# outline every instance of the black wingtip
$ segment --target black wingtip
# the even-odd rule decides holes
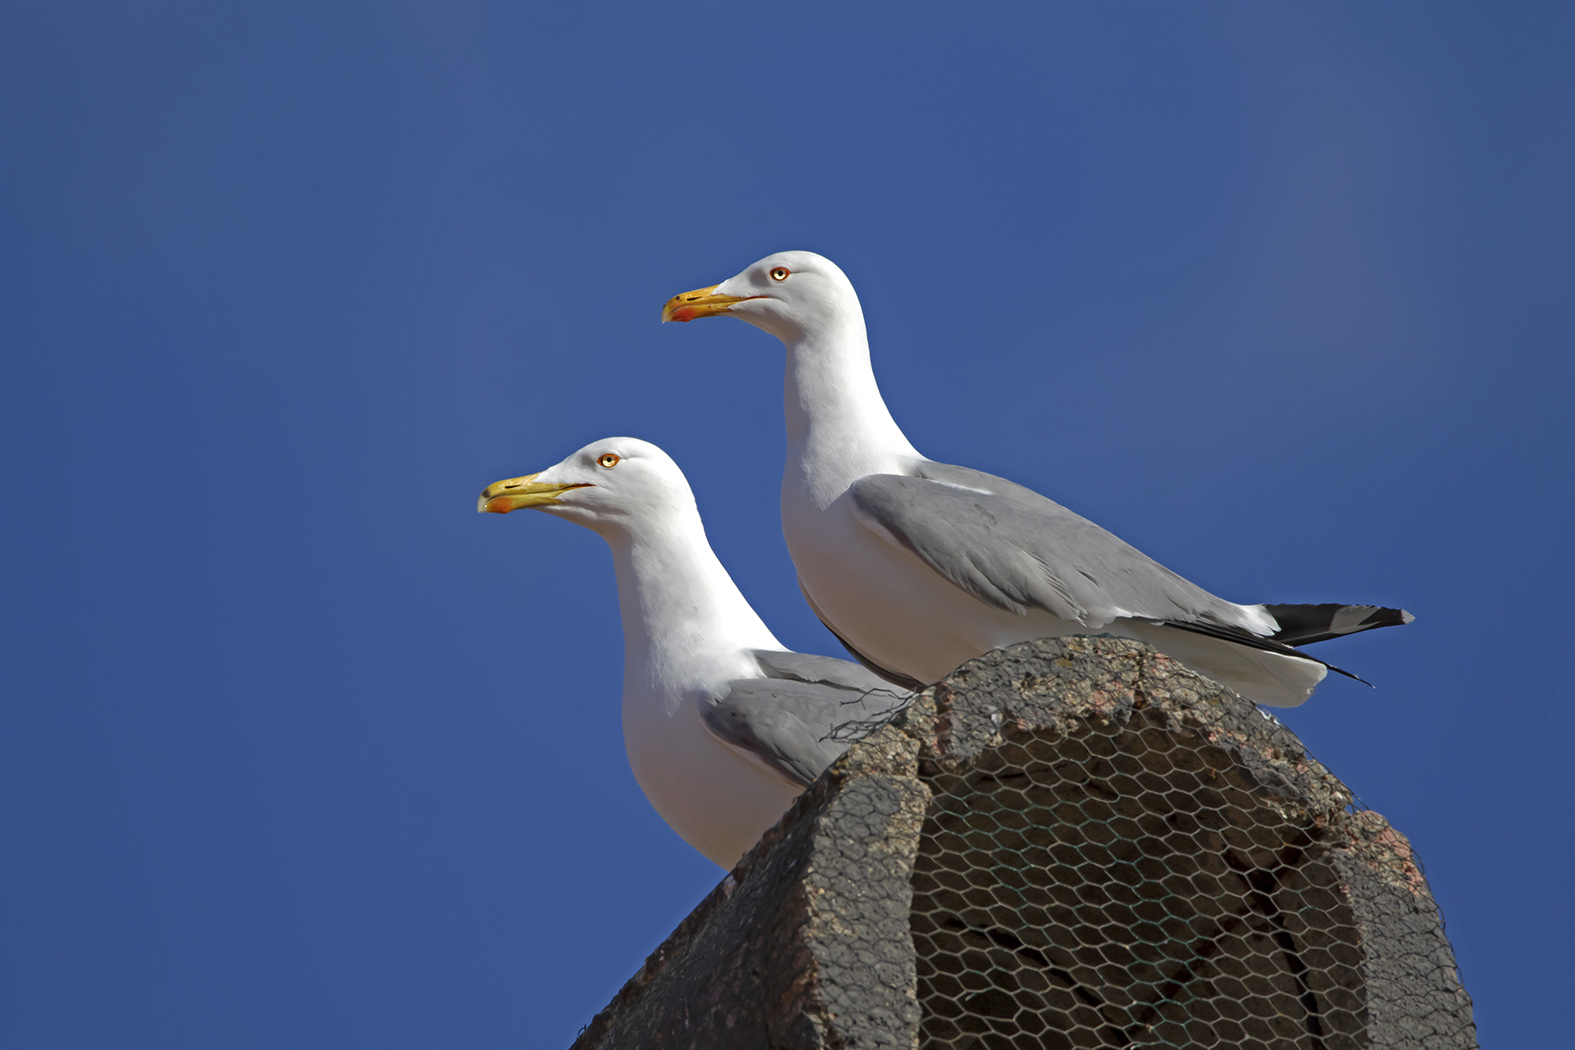
[[[1402,609],[1357,604],[1320,603],[1316,604],[1267,604],[1263,606],[1277,621],[1280,629],[1271,637],[1287,644],[1299,646],[1378,628],[1410,624],[1415,618],[1411,613]]]

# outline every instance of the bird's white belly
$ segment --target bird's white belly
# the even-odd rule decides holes
[[[626,750],[633,774],[657,813],[692,847],[727,870],[777,822],[801,789],[721,742],[704,728],[694,699],[687,698],[669,715],[659,701],[625,696],[623,715]]]
[[[811,601],[833,630],[870,661],[928,684],[940,680],[960,664],[987,651],[1023,640],[1075,633],[1089,633],[1089,628],[1036,609],[1022,615],[985,603],[946,580],[915,555],[874,534],[854,517],[845,495],[810,522],[799,516],[784,515],[784,533],[801,582]]]

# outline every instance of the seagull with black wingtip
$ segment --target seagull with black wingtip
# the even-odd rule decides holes
[[[1218,597],[1162,566],[1104,529],[1025,487],[977,470],[935,462],[920,454],[901,432],[882,399],[872,370],[862,307],[849,279],[833,262],[811,252],[791,251],[768,256],[721,283],[673,297],[662,310],[664,322],[719,316],[737,317],[779,338],[787,348],[784,407],[788,454],[781,489],[781,522],[804,596],[821,621],[868,667],[911,689],[935,682],[969,658],[1018,641],[1051,636],[1106,633],[1136,638],[1258,703],[1292,707],[1305,701],[1333,666],[1298,650],[1297,646],[1413,619],[1405,610],[1344,604],[1238,604]]]

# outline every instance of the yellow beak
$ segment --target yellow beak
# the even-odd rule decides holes
[[[484,489],[478,500],[477,511],[505,514],[517,509],[547,506],[558,503],[557,495],[568,490],[583,487],[592,487],[586,483],[537,482],[538,473],[496,482]]]
[[[723,294],[715,294],[714,289],[719,286],[709,286],[675,296],[663,306],[662,322],[673,321],[687,322],[697,318],[727,313],[732,304],[759,296],[735,296]]]

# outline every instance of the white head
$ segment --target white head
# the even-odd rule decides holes
[[[611,437],[588,444],[557,464],[539,472],[494,483],[484,490],[477,503],[478,512],[505,513],[524,508],[538,509],[592,529],[610,540],[616,535],[637,536],[645,529],[658,528],[698,514],[691,488],[677,464],[658,446],[635,438]]]
[[[684,321],[723,314],[740,318],[791,344],[851,325],[863,328],[863,314],[854,287],[838,266],[820,255],[805,251],[788,251],[767,256],[722,283],[677,295],[664,306],[662,320]]]

